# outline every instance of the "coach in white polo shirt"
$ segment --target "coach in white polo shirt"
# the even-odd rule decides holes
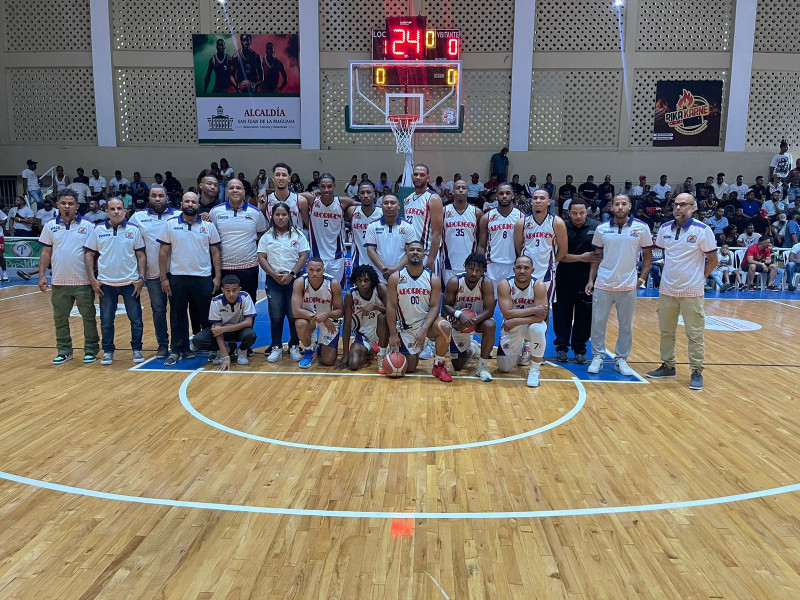
[[[161,244],[159,259],[161,288],[170,298],[170,322],[172,339],[171,352],[164,362],[165,366],[172,366],[182,358],[195,358],[189,346],[189,325],[187,311],[191,305],[198,316],[200,330],[208,326],[208,315],[212,294],[219,288],[221,276],[220,239],[215,226],[198,218],[199,198],[193,191],[183,195],[181,206],[182,212],[176,217],[170,218],[157,241]],[[212,280],[212,263],[215,274]]]
[[[115,350],[114,337],[114,323],[119,296],[122,296],[131,329],[131,345],[134,363],[143,363],[142,344],[143,327],[140,294],[145,282],[146,266],[145,243],[138,227],[125,219],[126,211],[123,201],[115,196],[107,201],[108,220],[96,225],[84,246],[86,267],[91,285],[99,297],[103,355],[101,365],[112,365]]]
[[[51,298],[56,333],[57,355],[52,361],[55,366],[73,359],[73,350],[70,332],[69,317],[73,304],[77,306],[83,321],[84,331],[84,363],[95,362],[99,346],[93,290],[90,284],[84,260],[84,246],[93,229],[93,225],[78,214],[78,200],[75,192],[68,188],[58,193],[57,203],[60,216],[44,225],[39,241],[42,246],[40,266],[51,266],[52,293]],[[47,292],[46,268],[39,268],[38,286],[42,292]]]
[[[259,267],[258,269],[257,242],[267,229],[266,219],[260,210],[246,201],[244,186],[238,178],[228,180],[226,191],[227,202],[214,207],[209,213],[211,221],[215,226],[221,239],[221,247],[222,277],[233,275],[238,277],[241,287],[255,303],[257,298]]]
[[[636,374],[627,364],[633,342],[633,319],[636,305],[637,289],[643,281],[638,279],[637,263],[640,250],[643,257],[642,273],[649,273],[652,261],[652,246],[650,229],[645,223],[631,216],[631,199],[625,195],[616,195],[612,202],[613,219],[602,223],[597,227],[593,237],[592,244],[601,261],[591,264],[586,293],[593,294],[591,339],[593,358],[587,372],[595,374],[600,372],[606,350],[606,329],[612,306],[616,305],[619,332],[615,350],[615,369],[623,375],[631,376]]]
[[[400,203],[397,197],[387,193],[382,199],[383,217],[369,224],[365,235],[364,246],[370,260],[375,266],[382,283],[385,283],[391,275],[406,264],[406,245],[414,240],[414,229],[412,225],[403,219],[399,218]]]
[[[158,347],[156,357],[163,359],[168,357],[169,342],[167,320],[167,311],[168,297],[161,288],[159,264],[159,254],[160,246],[158,239],[169,219],[176,215],[169,203],[167,191],[163,185],[153,184],[149,192],[149,206],[147,210],[134,212],[129,221],[139,227],[145,242],[147,264],[145,284],[147,288]]]
[[[696,209],[696,199],[690,194],[682,193],[675,199],[673,213],[675,219],[661,226],[656,241],[656,246],[664,249],[664,266],[661,280],[658,311],[660,331],[660,352],[662,364],[657,370],[646,373],[651,378],[672,378],[676,377],[675,360],[675,348],[678,319],[682,315],[688,342],[688,353],[691,372],[690,389],[699,390],[703,388],[704,332],[705,319],[704,310],[704,283],[718,263],[716,244],[712,229],[703,223],[693,220],[691,216]]]

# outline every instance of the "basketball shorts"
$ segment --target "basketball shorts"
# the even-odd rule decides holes
[[[514,275],[513,268],[514,264],[498,263],[488,263],[487,268],[487,275],[493,282],[496,295],[498,283],[503,280]]]
[[[329,332],[325,326],[319,325],[316,330],[312,335],[312,346],[318,345],[338,348],[340,334],[341,320],[334,321],[336,329],[334,333]]]
[[[335,280],[339,282],[343,290],[346,290],[345,273],[345,258],[336,259],[327,261],[324,266],[325,273],[331,276]]]
[[[519,326],[514,328],[510,331],[501,330],[497,356],[498,366],[501,371],[508,372],[516,364],[517,358],[521,355],[524,341],[528,339],[531,343],[531,353],[535,356],[543,356],[544,350],[546,327],[546,323],[535,323],[535,324]]]
[[[450,350],[451,358],[467,358],[473,339],[473,333],[467,333],[459,332],[453,329],[451,335]]]
[[[362,345],[369,350],[373,349],[373,344],[378,342],[377,328],[373,325],[372,327],[362,325],[360,329],[354,333],[354,342]]]
[[[403,330],[397,330],[400,337],[400,352],[405,355],[418,355],[422,350],[424,346],[415,346],[414,343],[415,338],[421,327],[424,322],[423,321],[407,329]]]
[[[444,290],[446,286],[448,281],[454,277],[462,271],[453,270],[449,269],[442,269],[442,289]]]

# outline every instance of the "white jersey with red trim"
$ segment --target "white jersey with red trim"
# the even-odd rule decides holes
[[[537,223],[533,215],[526,215],[523,224],[523,245],[522,254],[531,257],[533,264],[533,274],[537,280],[548,281],[554,279],[557,264],[555,260],[556,250],[556,239],[554,229],[554,215],[548,213],[541,224]]]
[[[426,254],[430,253],[431,239],[432,232],[431,227],[430,198],[435,194],[429,190],[418,195],[411,193],[404,201],[404,218],[413,226],[415,239],[421,241]]]
[[[397,311],[398,325],[401,330],[408,330],[418,327],[428,316],[430,308],[432,271],[428,269],[423,269],[422,273],[416,278],[409,274],[407,267],[403,267],[398,273],[397,293],[398,301]]]
[[[509,285],[512,304],[514,309],[524,309],[532,307],[535,303],[534,290],[534,285],[538,278],[532,277],[527,287],[522,288],[518,287],[515,281],[515,277],[512,276],[506,279]]]
[[[268,219],[272,219],[272,211],[274,206],[282,201],[290,207],[290,213],[294,226],[302,230],[302,220],[300,216],[299,205],[299,198],[298,194],[294,192],[290,192],[288,197],[284,200],[281,200],[276,197],[275,192],[268,194],[266,201],[267,202],[266,213]]]
[[[325,205],[319,197],[314,199],[310,211],[309,226],[311,242],[311,257],[321,257],[325,263],[343,258],[345,254],[344,235],[344,213],[338,196],[334,196],[330,205]]]
[[[328,273],[323,275],[323,280],[319,288],[314,288],[309,279],[308,274],[303,275],[304,288],[302,308],[315,313],[331,311],[333,306],[333,298],[331,286],[333,279]]]
[[[470,309],[479,315],[484,310],[482,286],[484,278],[483,275],[472,289],[467,282],[465,273],[461,273],[457,275],[458,287],[453,308],[456,310]]]
[[[514,207],[507,216],[503,216],[496,208],[488,211],[487,216],[487,262],[491,263],[514,264],[516,256],[513,233],[515,223],[525,215],[518,209]]]
[[[364,299],[356,288],[350,291],[352,299],[352,311],[353,329],[354,335],[360,333],[368,339],[372,340],[376,339],[378,316],[381,312],[375,308],[386,308],[378,293],[377,287],[375,287],[371,296],[369,299]]]
[[[364,214],[362,206],[358,205],[353,211],[351,218],[351,226],[353,242],[353,259],[352,264],[353,268],[364,264],[372,266],[377,271],[377,269],[368,256],[364,243],[367,229],[370,223],[379,219],[384,215],[381,207],[376,207],[371,215]]]
[[[460,271],[464,266],[464,262],[469,254],[475,251],[477,244],[477,232],[478,228],[477,211],[476,206],[468,204],[463,213],[459,213],[453,205],[445,206],[443,220],[443,252],[444,268],[448,270],[455,270]]]

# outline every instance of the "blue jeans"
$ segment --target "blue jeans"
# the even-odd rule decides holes
[[[218,199],[222,202],[226,201],[227,200],[226,195],[226,190],[228,182],[228,180],[224,180],[226,181],[219,181],[219,186]]]
[[[44,208],[43,199],[43,193],[41,189],[35,190],[28,189],[28,193],[31,197],[31,198],[35,199],[39,210]]]
[[[786,271],[788,279],[788,286],[794,286],[794,278],[796,274],[800,273],[800,265],[787,259],[786,266]]]
[[[295,325],[295,320],[292,311],[291,304],[293,281],[285,285],[280,284],[267,274],[265,284],[268,301],[268,310],[270,318],[271,330],[271,347],[282,347],[283,320],[288,318],[290,335],[289,346],[299,346],[299,340]]]
[[[149,296],[150,303],[153,315],[153,319],[157,342],[158,346],[168,346],[169,342],[167,322],[167,306],[168,298],[161,288],[161,283],[159,278],[145,280]]]
[[[122,286],[110,286],[102,283],[101,288],[103,294],[100,298],[100,308],[102,343],[102,349],[106,352],[115,352],[114,337],[114,322],[119,296],[122,296],[127,314],[131,324],[131,349],[141,351],[143,331],[142,312],[140,298],[133,296],[134,288],[133,284]]]
[[[787,203],[791,203],[795,201],[795,199],[800,198],[800,187],[796,187],[794,188],[789,188],[787,196]]]

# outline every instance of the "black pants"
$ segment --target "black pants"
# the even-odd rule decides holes
[[[192,308],[200,330],[208,328],[208,315],[213,289],[212,277],[177,275],[168,274],[172,295],[170,299],[170,322],[172,339],[171,348],[174,353],[189,351],[189,322],[186,310]]]
[[[225,342],[240,342],[239,347],[243,350],[249,350],[255,342],[257,337],[256,332],[251,328],[245,328],[237,331],[224,333],[223,336]],[[210,327],[207,327],[193,337],[193,342],[196,349],[202,351],[218,351],[219,347]]]
[[[242,289],[249,294],[254,304],[257,300],[258,281],[259,269],[258,265],[253,267],[244,269],[227,270],[223,268],[221,272],[221,277],[223,278],[228,275],[234,275],[239,278]]]
[[[557,351],[568,351],[570,346],[575,354],[586,354],[586,344],[590,337],[591,332],[592,298],[584,293],[588,278],[580,276],[564,275],[559,274],[556,279],[556,301],[553,305],[553,326],[556,337],[555,342]]]

